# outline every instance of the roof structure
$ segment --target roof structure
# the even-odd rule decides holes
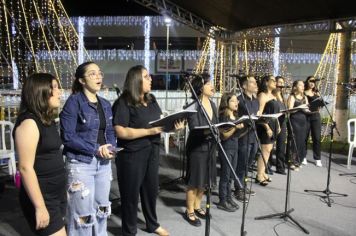
[[[111,15],[115,16],[122,15],[157,15],[159,11],[163,15],[165,12],[169,15],[170,13],[179,14],[179,10],[184,10],[191,13],[202,20],[231,32],[236,32],[257,27],[286,24],[309,22],[322,20],[341,19],[356,17],[356,2],[345,0],[270,0],[266,1],[256,0],[177,0],[172,0],[168,1],[164,0],[118,0],[114,1],[108,0],[101,0],[100,2],[92,0],[78,0],[74,1],[68,0],[62,0],[63,5],[71,16],[96,16]],[[171,8],[178,7],[175,9]]]

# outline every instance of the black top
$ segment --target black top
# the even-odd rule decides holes
[[[257,133],[260,139],[261,144],[270,144],[274,142],[276,138],[277,135],[278,119],[268,119],[263,122],[267,123],[270,128],[273,132],[273,136],[272,137],[268,137],[266,129],[263,124],[258,124],[257,127]],[[267,102],[266,103],[264,107],[263,114],[275,114],[280,112],[280,106],[277,100],[276,99],[272,99]]]
[[[198,103],[195,103],[194,110],[195,108],[198,112],[188,118],[188,124],[190,132],[187,140],[186,151],[188,153],[192,151],[207,151],[209,150],[209,146],[208,142],[213,140],[213,137],[209,135],[204,135],[204,130],[194,130],[195,127],[200,126],[206,126],[209,124],[208,123],[201,108],[199,106],[198,108]],[[217,109],[214,103],[215,102],[210,101],[213,112],[212,118],[211,121],[212,124],[217,124],[218,122]]]
[[[293,108],[300,106],[304,104],[306,104],[306,99],[304,96],[302,99],[298,99],[295,95],[293,95],[295,99],[295,100]],[[306,112],[302,109],[298,110],[297,112],[293,113],[290,114],[292,115],[300,113],[304,113]]]
[[[123,127],[138,128],[150,128],[149,122],[159,119],[162,112],[156,100],[152,94],[152,100],[145,106],[141,105],[136,107],[130,105],[121,97],[117,100],[115,102],[113,106],[113,122],[114,126],[119,125]],[[118,146],[124,148],[127,152],[137,151],[149,146],[153,143],[158,145],[160,142],[160,134],[156,134],[158,135],[147,136],[131,140],[117,139]]]
[[[250,115],[256,115],[259,109],[259,102],[257,98],[253,97],[251,98],[244,94],[246,105],[245,107],[245,104],[241,95],[238,96],[239,103],[238,108],[238,116],[240,117],[244,115],[248,115],[246,108],[247,105],[247,107],[250,113]],[[248,133],[240,138],[241,141],[239,142],[249,143],[253,143],[257,142],[256,137],[253,130],[251,128]],[[246,123],[245,126],[247,126]]]
[[[308,100],[309,105],[310,103],[309,110],[312,112],[318,111],[319,107],[317,106],[311,105],[314,103],[311,103],[315,100],[320,98],[320,96],[319,96],[315,94],[312,96],[306,95],[306,96]]]
[[[60,148],[62,144],[58,131],[56,124],[54,122],[48,126],[43,124],[39,118],[33,114],[25,112],[27,113],[20,114],[16,121],[13,133],[14,138],[15,136],[16,128],[26,119],[31,119],[35,121],[37,125],[40,134],[35,156],[34,169],[38,178],[45,178],[55,176],[65,172],[64,161],[63,162],[62,152]]]
[[[106,144],[105,137],[105,132],[106,126],[105,115],[103,109],[103,108],[100,102],[99,101],[96,103],[94,103],[97,107],[99,118],[99,126],[97,142],[99,145],[103,145]]]
[[[228,139],[224,140],[221,141],[221,143],[225,149],[236,149],[238,144],[238,135],[239,133],[237,129]],[[219,118],[219,122],[226,122],[230,121],[233,122],[237,120],[237,119],[234,120],[229,117],[228,117],[224,115],[220,115]]]
[[[286,110],[287,108],[285,104],[283,104],[285,103],[279,100],[277,100],[279,108],[279,112],[283,110]],[[284,113],[283,116],[282,114],[279,118],[278,116],[278,120],[281,126],[282,126],[282,123],[286,122],[286,117]]]

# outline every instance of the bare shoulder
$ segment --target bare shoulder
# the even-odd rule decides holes
[[[258,99],[261,101],[266,101],[268,99],[268,95],[266,93],[262,92],[258,94]]]
[[[26,136],[39,134],[39,131],[36,122],[32,119],[26,119],[21,122],[21,123],[16,129],[15,136],[17,134],[22,134],[18,136],[25,136]]]

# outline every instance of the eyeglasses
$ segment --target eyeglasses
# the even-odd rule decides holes
[[[87,77],[92,80],[93,80],[99,77],[102,78],[104,78],[104,73],[100,71],[101,72],[95,73],[97,72],[93,71],[84,76]]]
[[[150,79],[152,77],[150,76],[152,75],[148,74],[142,77],[145,79]]]

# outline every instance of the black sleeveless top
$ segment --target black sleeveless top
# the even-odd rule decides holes
[[[309,109],[312,113],[311,114],[307,114],[307,118],[311,120],[320,119],[320,115],[319,111],[320,107],[315,105],[314,105],[313,101],[315,101],[315,100],[320,98],[321,97],[315,94],[312,96],[310,96],[306,95],[306,96],[308,100],[309,105],[310,103]]]
[[[39,135],[40,135],[36,151],[34,165],[34,169],[38,178],[46,178],[59,175],[60,174],[65,173],[64,160],[63,162],[62,151],[60,148],[62,144],[57,128],[56,124],[54,122],[48,126],[43,124],[39,118],[33,114],[28,112],[20,114],[16,121],[13,133],[14,138],[15,136],[15,132],[17,127],[26,119],[31,119],[35,121],[39,131]]]

